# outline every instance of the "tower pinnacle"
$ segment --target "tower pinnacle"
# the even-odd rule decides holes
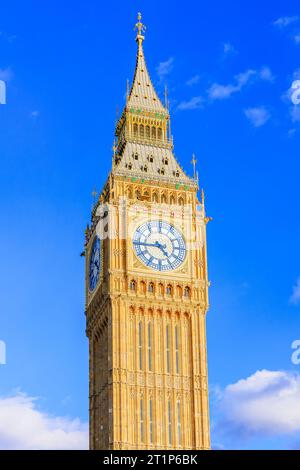
[[[142,43],[144,39],[143,33],[145,32],[146,28],[146,26],[141,22],[142,16],[140,12],[138,14],[138,21],[136,24],[134,29],[137,29],[138,33],[137,32],[136,40],[138,43]]]

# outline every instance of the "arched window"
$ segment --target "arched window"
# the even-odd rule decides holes
[[[150,321],[148,324],[148,365],[149,371],[152,371],[152,325]]]
[[[133,128],[133,132],[134,136],[138,136],[138,124],[134,123]]]
[[[140,286],[141,293],[145,294],[146,292],[146,285],[144,281],[141,281]]]
[[[166,289],[166,293],[167,295],[171,295],[172,293],[172,286],[170,285],[168,285]]]
[[[148,126],[146,126],[146,138],[148,138],[149,140],[150,136],[150,127]]]
[[[181,446],[181,409],[180,402],[178,399],[177,404],[177,433],[178,445]]]
[[[141,321],[139,321],[138,328],[138,338],[139,360],[139,369],[142,370],[143,368],[143,346],[143,326]]]
[[[153,444],[153,401],[154,400],[150,399],[149,404],[149,430],[150,444]]]
[[[139,128],[140,132],[140,137],[143,138],[144,136],[144,126],[142,123],[140,126],[140,130]]]
[[[167,198],[165,194],[163,194],[161,198],[161,202],[163,203],[167,203]]]
[[[179,329],[177,325],[175,327],[175,354],[176,370],[177,375],[179,372]]]
[[[162,138],[162,129],[159,127],[157,130],[157,137],[160,141]]]
[[[184,205],[184,201],[182,197],[180,197],[178,203],[179,201],[179,205],[182,206]]]
[[[159,286],[159,294],[162,295],[163,295],[164,291],[164,287],[162,283],[160,283]]]
[[[170,198],[170,204],[173,205],[175,204],[175,197],[172,195]]]
[[[158,197],[157,193],[154,193],[153,196],[153,202],[158,202]]]
[[[136,282],[133,280],[131,280],[130,285],[130,290],[135,291],[136,289]]]
[[[166,372],[169,373],[170,373],[170,327],[168,324],[166,327]]]
[[[152,139],[156,139],[156,128],[153,126],[151,129],[151,135]]]
[[[141,442],[144,442],[144,412],[143,407],[144,409],[143,399],[141,399],[140,402],[140,438]]]
[[[190,296],[190,289],[189,287],[185,287],[184,292],[184,297],[189,298]]]
[[[148,286],[148,292],[150,293],[154,293],[154,285],[151,281]]]
[[[171,402],[169,399],[168,404],[168,437],[169,445],[172,445],[172,419],[171,406]]]

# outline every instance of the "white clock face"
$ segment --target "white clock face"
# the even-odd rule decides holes
[[[135,232],[133,238],[133,247],[138,258],[147,266],[152,269],[160,271],[170,271],[178,268],[183,262],[186,256],[186,246],[182,235],[175,227],[168,223],[163,221],[148,221],[139,227]]]

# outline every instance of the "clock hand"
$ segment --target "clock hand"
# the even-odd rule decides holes
[[[134,245],[143,246],[155,247],[161,249],[167,248],[166,247],[166,245],[164,245],[160,244],[158,241],[154,243],[138,242],[133,242]]]

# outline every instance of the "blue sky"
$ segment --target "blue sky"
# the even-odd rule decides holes
[[[13,419],[1,413],[6,407],[15,417],[19,408],[37,419],[52,446],[51,421],[60,416],[67,447],[84,447],[88,406],[88,357],[84,312],[84,263],[80,255],[92,202],[91,192],[95,186],[99,191],[110,168],[116,108],[123,109],[127,77],[132,81],[136,50],[133,27],[140,9],[147,29],[144,47],[150,74],[159,94],[168,84],[176,155],[184,168],[191,172],[191,154],[196,153],[201,184],[205,188],[207,212],[214,219],[208,226],[208,246],[211,307],[207,319],[208,352],[212,410],[212,441],[216,448],[288,448],[300,446],[300,416],[294,405],[300,397],[300,366],[291,363],[291,343],[300,337],[300,273],[299,235],[300,107],[292,104],[289,91],[293,81],[300,78],[300,7],[297,1],[256,1],[240,5],[233,1],[206,3],[188,0],[183,5],[154,1],[101,3],[88,0],[83,4],[29,1],[12,1],[1,6],[0,33],[0,78],[7,83],[7,105],[0,105],[0,133],[1,287],[0,339],[7,345],[7,365],[0,365],[0,447],[16,446],[19,438],[25,448],[31,445],[14,430],[11,438],[5,435],[5,418],[12,427]]]

